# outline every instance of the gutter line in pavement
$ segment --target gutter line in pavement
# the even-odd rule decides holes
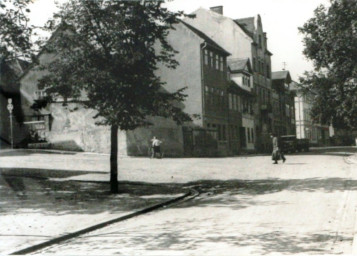
[[[94,225],[75,232],[70,233],[62,236],[57,237],[41,243],[10,253],[9,255],[21,255],[28,254],[65,241],[93,231],[105,227],[109,225],[129,219],[164,207],[177,203],[182,200],[186,201],[194,198],[200,194],[194,189],[190,189],[190,191],[179,197],[166,201],[162,203],[151,206],[124,216],[118,217],[111,220]]]

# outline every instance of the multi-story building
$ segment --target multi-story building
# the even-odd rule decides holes
[[[252,90],[256,97],[254,108],[254,123],[255,127],[253,133],[256,134],[255,139],[255,146],[258,151],[267,151],[270,147],[271,142],[269,135],[272,129],[271,87],[271,57],[272,55],[267,46],[267,38],[266,34],[263,30],[262,24],[260,16],[234,20],[223,15],[223,6],[217,6],[208,10],[201,8],[192,13],[197,17],[192,19],[187,17],[185,21],[206,34],[232,54],[228,59],[247,58],[252,61],[253,83]]]
[[[169,70],[164,67],[158,68],[158,74],[167,84],[169,89],[178,89],[186,86],[188,96],[186,101],[184,110],[191,115],[197,115],[201,118],[193,120],[194,127],[188,127],[184,128],[183,140],[184,140],[185,155],[204,155],[211,154],[203,149],[208,147],[207,142],[208,138],[200,139],[204,137],[202,128],[211,133],[217,139],[218,154],[223,155],[230,154],[230,144],[228,116],[228,81],[227,56],[230,54],[204,33],[183,21],[174,31],[171,31],[167,41],[179,52],[175,57],[181,65],[174,70]]]
[[[291,78],[289,71],[284,70],[280,71],[272,72],[272,82],[273,104],[273,108],[274,124],[273,131],[278,135],[291,135],[295,134],[295,122],[294,99],[294,92],[290,90]]]
[[[330,133],[328,125],[324,125],[320,123],[313,122],[310,113],[314,96],[313,93],[303,94],[299,88],[298,84],[294,80],[290,84],[291,90],[295,92],[295,108],[296,130],[296,134],[297,138],[309,139],[311,145],[316,146],[323,146],[329,144],[329,139]]]
[[[227,61],[230,74],[230,83],[228,99],[229,99],[229,112],[230,134],[232,143],[231,148],[234,153],[244,151],[255,151],[255,144],[254,146],[255,139],[254,110],[254,97],[252,75],[252,71],[249,59],[231,59]]]
[[[162,147],[165,154],[173,156],[211,155],[218,153],[224,155],[230,154],[228,130],[229,125],[228,112],[228,80],[227,57],[229,53],[214,41],[202,32],[183,22],[175,25],[175,30],[171,30],[167,37],[168,42],[178,53],[174,58],[181,64],[173,70],[163,66],[158,66],[157,74],[166,84],[165,89],[172,92],[187,86],[185,93],[189,96],[181,106],[185,112],[195,117],[193,122],[187,123],[184,127],[176,125],[173,121],[159,117],[147,117],[155,124],[148,128],[139,128],[133,131],[119,132],[119,139],[118,146],[120,155],[147,155],[150,141],[154,135],[164,141]],[[22,106],[26,116],[33,120],[41,120],[45,124],[39,132],[44,135],[49,145],[54,148],[102,152],[110,152],[110,127],[96,126],[93,118],[95,111],[81,107],[79,103],[67,102],[64,106],[62,101],[54,102],[43,108],[34,111],[33,105],[41,99],[42,92],[38,90],[38,81],[46,72],[33,67],[22,76],[21,81]],[[43,50],[37,58],[41,64],[48,63],[55,57]]]

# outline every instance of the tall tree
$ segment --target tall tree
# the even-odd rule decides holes
[[[87,100],[81,101],[85,107],[97,110],[96,125],[109,125],[111,129],[110,179],[112,192],[118,192],[117,173],[118,164],[117,160],[118,150],[117,146],[118,136],[118,129],[125,131],[134,129],[138,127],[150,125],[147,116],[160,116],[173,119],[179,124],[191,120],[190,116],[183,112],[175,103],[183,101],[186,96],[183,92],[184,88],[171,93],[163,89],[166,85],[154,74],[159,62],[173,69],[179,64],[174,58],[176,52],[167,41],[166,37],[174,24],[178,23],[182,12],[172,12],[162,7],[163,1],[122,1],[100,0],[93,1],[81,0],[70,0],[48,23],[46,28],[55,33],[46,45],[46,50],[57,53],[54,61],[45,67],[49,74],[41,79],[39,84],[47,93],[52,101],[56,97],[70,98],[82,100],[83,91]]]
[[[315,99],[312,110],[313,118],[328,121],[332,120],[335,127],[340,127],[352,129],[357,129],[357,25],[357,0],[331,0],[331,4],[328,8],[320,5],[314,12],[314,17],[309,20],[299,29],[304,35],[304,42],[305,46],[304,53],[307,58],[313,61],[315,71],[305,73],[301,81],[306,90],[312,91],[315,95]]]
[[[30,11],[27,7],[31,0],[7,0],[5,1],[0,1],[0,59],[4,61],[12,60],[21,58],[25,59],[29,59],[31,56],[31,43],[30,39],[32,28],[28,23],[29,19],[27,15]]]

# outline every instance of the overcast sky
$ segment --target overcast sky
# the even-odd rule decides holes
[[[260,14],[262,21],[264,31],[267,32],[269,50],[273,53],[272,60],[272,70],[277,71],[283,69],[283,62],[286,62],[286,70],[289,70],[292,77],[295,81],[306,70],[311,70],[313,65],[305,59],[302,53],[303,47],[302,40],[302,36],[298,31],[298,27],[303,25],[307,20],[313,16],[313,12],[319,4],[328,5],[330,0],[173,0],[166,5],[170,10],[182,10],[188,13],[192,12],[201,7],[208,9],[213,6],[222,5],[224,15],[231,18],[240,18],[253,16]],[[54,0],[33,0],[31,18],[33,24],[38,25],[43,25],[55,10]],[[62,2],[66,0],[58,0]]]

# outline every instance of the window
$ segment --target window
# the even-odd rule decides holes
[[[215,59],[216,63],[215,61],[216,65],[216,69],[219,70],[220,62],[219,55],[216,54],[215,57]]]
[[[236,104],[236,95],[232,94],[232,110],[236,110],[235,106]]]
[[[207,65],[209,64],[209,58],[208,54],[209,56],[208,50],[205,49],[204,52],[204,64]]]
[[[285,110],[286,114],[285,112],[286,116],[290,117],[290,108],[288,104],[286,104],[285,106]]]
[[[236,95],[236,110],[239,111],[240,111],[240,96]]]
[[[266,68],[266,77],[269,78],[270,78],[270,67],[267,63]]]
[[[262,39],[260,34],[259,37],[259,48],[262,48]]]
[[[233,108],[233,95],[231,94],[229,94],[229,109],[232,110]]]
[[[222,140],[221,127],[221,125],[217,125],[217,129],[218,137],[219,140]]]
[[[254,143],[254,130],[255,129],[251,128],[251,135],[252,143]]]
[[[210,104],[214,104],[214,88],[210,87]]]
[[[223,71],[224,69],[224,60],[222,56],[220,58],[220,70]]]
[[[248,141],[249,144],[250,142],[250,129],[248,128],[246,128],[247,135]]]
[[[260,63],[260,72],[263,76],[264,74],[264,64],[262,60]]]
[[[256,64],[256,59],[257,58],[253,57],[253,71],[255,71],[256,72],[257,70],[256,67],[257,69]]]
[[[214,65],[214,57],[213,52],[210,52],[210,64],[212,65],[210,65],[213,69]]]
[[[47,95],[44,90],[38,90],[36,91],[35,92],[35,98],[38,99],[43,99],[46,95],[47,97]]]
[[[226,140],[226,126],[224,125],[222,125],[222,139],[225,140]]]
[[[239,111],[239,97],[240,96],[236,95],[236,110]]]

